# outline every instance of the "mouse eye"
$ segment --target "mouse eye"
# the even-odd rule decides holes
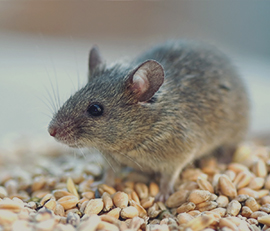
[[[88,113],[93,116],[101,116],[103,113],[103,106],[97,103],[94,103],[90,105],[87,110]]]

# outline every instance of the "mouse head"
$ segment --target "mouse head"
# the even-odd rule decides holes
[[[141,142],[142,138],[150,133],[153,122],[157,119],[157,113],[155,113],[155,108],[150,101],[163,83],[164,79],[164,71],[161,65],[157,62],[153,60],[148,60],[135,67],[125,67],[120,64],[115,65],[111,67],[106,67],[100,55],[97,47],[93,47],[90,52],[89,61],[89,70],[88,83],[81,89],[68,99],[54,116],[49,126],[48,130],[51,135],[59,141],[73,147],[94,147],[100,150],[107,150],[111,148],[115,150],[120,149],[131,148],[131,143]]]

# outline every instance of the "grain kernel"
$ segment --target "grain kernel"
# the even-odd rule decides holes
[[[89,180],[85,180],[78,185],[78,190],[81,192],[86,192],[91,191],[92,187],[91,186],[94,181],[93,179],[87,179]]]
[[[93,214],[91,215],[90,215],[89,219],[88,219],[83,222],[81,222],[78,228],[79,231],[94,231],[96,230],[98,226],[101,221],[101,219],[98,215],[94,214]]]
[[[67,182],[67,188],[69,192],[78,198],[79,198],[79,196],[77,190],[73,181],[71,177],[68,177]]]
[[[138,216],[144,219],[145,218],[147,218],[147,213],[145,209],[139,204],[136,202],[132,200],[129,201],[130,206],[134,206],[138,211],[139,212]]]
[[[245,161],[245,160],[250,158],[251,154],[251,148],[247,145],[242,145],[238,147],[235,152],[233,158],[233,162],[241,162]]]
[[[98,190],[101,196],[104,192],[110,193],[109,194],[111,195],[117,192],[116,191],[113,187],[111,187],[105,184],[101,184],[99,185],[98,186]]]
[[[270,190],[270,173],[266,178],[265,180],[265,184],[264,188]]]
[[[255,177],[255,178],[251,180],[248,186],[250,188],[254,190],[260,190],[263,186],[265,182],[264,178],[259,177]]]
[[[258,193],[258,198],[261,198],[269,194],[269,190],[267,189],[261,189],[263,190],[259,190]]]
[[[141,204],[143,208],[147,209],[153,205],[155,198],[153,197],[149,197],[141,200]]]
[[[262,205],[259,209],[261,211],[268,213],[270,213],[270,204],[266,204]]]
[[[161,210],[166,210],[167,209],[164,203],[160,201],[159,201],[156,203],[160,209]]]
[[[64,217],[63,216],[65,215],[65,211],[63,206],[61,204],[57,203],[56,202],[56,206],[54,211],[56,216],[57,215]]]
[[[216,194],[211,194],[210,198],[208,199],[211,201],[216,201],[218,197]]]
[[[45,186],[46,182],[46,181],[45,177],[41,176],[37,176],[39,177],[35,177],[33,181],[32,186],[31,188],[33,192],[36,191],[40,190]]]
[[[110,195],[111,194],[109,194],[106,192],[104,192],[102,196],[102,199],[104,203],[104,209],[102,209],[106,212],[111,210],[112,207],[113,209],[114,203],[113,205],[113,201]]]
[[[247,206],[243,206],[242,208],[241,215],[248,218],[251,216],[252,212],[252,210]]]
[[[202,190],[206,190],[210,192],[210,193],[214,193],[214,189],[212,185],[211,186],[210,182],[203,178],[199,177],[197,180],[197,184],[198,184],[200,189]]]
[[[28,223],[27,219],[23,220],[21,220],[19,219],[12,223],[12,230],[14,231],[18,231],[22,230],[25,231],[29,231],[31,230]],[[3,225],[5,225],[4,223]]]
[[[141,183],[136,183],[135,186],[135,190],[137,193],[140,199],[144,199],[148,197],[148,188],[145,184]]]
[[[81,196],[89,200],[92,199],[96,198],[95,197],[95,192],[91,191],[86,191],[88,192],[84,192],[80,195],[83,195]]]
[[[148,216],[151,218],[155,218],[161,213],[161,209],[160,211],[159,207],[157,203],[154,203],[153,206],[151,206],[148,210]]]
[[[55,226],[56,222],[54,218],[52,218],[47,220],[41,221],[35,225],[35,230],[40,231],[48,231],[53,230],[54,226]]]
[[[205,174],[199,169],[191,169],[189,168],[187,169],[182,172],[182,178],[186,180],[192,181],[196,181],[198,178],[199,177],[204,178],[202,179],[207,179],[208,176]]]
[[[133,200],[140,204],[140,200],[138,194],[134,191],[132,191],[131,194],[131,200]]]
[[[171,218],[164,218],[160,221],[160,225],[164,225],[162,224],[169,225],[173,225],[178,226],[175,220]]]
[[[224,174],[228,176],[231,181],[234,181],[235,177],[236,177],[236,173],[234,171],[230,170],[226,170]]]
[[[219,177],[219,185],[218,183],[221,192],[226,196],[233,198],[236,197],[237,194],[236,189],[234,185],[231,180],[224,174]]]
[[[205,201],[207,202],[203,202],[201,203],[196,205],[196,209],[197,209],[202,212],[205,211],[211,210],[217,207],[218,206],[216,202],[212,201]]]
[[[266,177],[267,175],[267,170],[265,162],[261,159],[260,159],[255,163],[254,164],[251,169],[252,169],[252,170],[255,174],[256,176],[261,177]]]
[[[84,213],[89,215],[92,214],[99,214],[102,210],[104,206],[103,200],[100,198],[96,199],[91,199],[87,204],[84,210]]]
[[[236,200],[232,200],[228,205],[226,213],[229,215],[236,216],[237,216],[241,209],[241,204]]]
[[[238,227],[239,229],[239,231],[250,231],[249,226],[247,222],[241,220],[241,221]]]
[[[180,190],[182,191],[177,191],[170,196],[167,200],[166,202],[166,206],[168,206],[170,208],[174,208],[178,207],[183,203],[185,202],[188,196],[189,192],[188,190]]]
[[[245,194],[241,194],[239,195],[234,199],[241,203],[246,201],[249,197],[250,196]]]
[[[40,204],[43,205],[52,198],[54,198],[54,196],[52,194],[48,194],[46,195],[41,199]]]
[[[259,197],[259,193],[256,191],[249,188],[243,188],[238,190],[238,195],[243,194],[247,195],[256,199],[260,198]]]
[[[210,158],[212,159],[207,159],[205,160],[201,163],[202,169],[203,172],[209,175],[214,175],[217,171],[217,160],[214,158]]]
[[[194,217],[196,217],[200,215],[202,213],[198,210],[193,210],[189,212],[188,213],[188,214]]]
[[[189,201],[195,203],[193,204],[198,204],[206,201],[210,198],[211,194],[209,191],[203,190],[195,190],[191,192],[188,199]]]
[[[0,224],[3,225],[11,224],[18,219],[18,218],[17,214],[16,214],[9,210],[4,209],[0,209]]]
[[[159,187],[156,183],[152,182],[151,182],[149,186],[149,194],[151,197],[155,197],[159,192]]]
[[[127,188],[129,188],[133,190],[134,188],[135,183],[132,181],[126,181],[125,183],[124,181],[124,186]]]
[[[115,208],[108,212],[107,215],[111,216],[117,219],[119,218],[120,214],[121,208],[117,207],[118,208]]]
[[[250,217],[253,218],[258,219],[258,217],[260,217],[268,215],[267,213],[260,211],[255,211],[257,212],[253,212]]]
[[[188,228],[189,228],[194,231],[197,231],[202,230],[208,226],[213,222],[214,222],[215,219],[213,215],[202,215],[200,216],[199,216],[195,218],[190,221],[183,227]]]
[[[219,227],[222,228],[230,228],[232,230],[238,230],[237,224],[236,226],[232,221],[231,221],[227,218],[221,218],[219,222]]]
[[[129,223],[129,228],[132,230],[140,230],[141,225],[142,225],[146,222],[141,218],[137,217],[133,217],[135,218],[132,218],[130,224]]]
[[[33,192],[31,196],[34,198],[38,198],[41,199],[45,196],[50,193],[48,190],[45,190],[41,189],[43,190],[38,190]]]
[[[217,214],[221,217],[224,217],[226,213],[226,209],[224,208],[216,208],[210,211]]]
[[[115,225],[118,225],[122,222],[120,221],[116,218],[107,214],[104,214],[100,216],[101,220]],[[122,210],[120,208],[116,208],[118,209]]]
[[[263,197],[262,197],[260,201],[262,205],[266,204],[270,204],[270,196],[265,196]]]
[[[0,209],[3,210],[3,209],[8,210],[14,212],[20,212],[23,207],[23,205],[12,200],[8,198],[3,199],[5,200],[0,201]]]
[[[67,221],[66,219],[67,224],[70,224],[75,227],[79,225],[80,221],[80,218],[78,214],[71,212],[69,212],[67,216]]]
[[[192,202],[186,202],[183,204],[179,207],[178,207],[176,211],[178,212],[176,213],[181,213],[188,212],[195,209],[196,205]]]
[[[39,221],[38,222],[47,220],[52,218],[53,216],[52,217],[52,213],[51,211],[46,209],[47,208],[43,208],[39,210],[38,213],[34,214],[35,215],[34,217],[35,221]]]
[[[240,226],[241,220],[239,217],[230,216],[226,218],[231,221],[238,226],[239,224]]]
[[[78,203],[79,208],[86,200],[88,202],[90,200],[84,197],[80,199]]]
[[[176,191],[180,191],[184,190],[191,191],[198,189],[199,189],[199,187],[197,183],[193,181],[187,181],[185,182],[178,187]]]
[[[258,220],[253,218],[249,218],[248,220],[247,218],[247,222],[252,225],[258,225]],[[257,227],[255,227],[259,229],[259,231],[261,230]],[[256,229],[255,228],[255,230],[256,230]]]
[[[98,230],[104,230],[115,231],[119,231],[119,229],[116,225],[103,221],[102,221],[98,224],[97,229]]]
[[[228,169],[234,171],[236,173],[242,172],[244,171],[248,171],[248,168],[245,166],[239,163],[231,163],[228,165]]]
[[[228,206],[229,200],[227,196],[221,195],[216,199],[216,201],[219,207],[224,207],[224,208]]]
[[[79,200],[76,196],[72,195],[70,196],[65,196],[60,198],[57,202],[63,206],[65,210],[71,209],[72,208],[76,206],[76,205],[79,201]]]
[[[249,207],[252,211],[253,212],[258,211],[260,207],[260,206],[257,202],[253,197],[249,197],[245,202],[245,205]]]
[[[233,182],[236,186],[237,190],[238,189],[242,188],[246,186],[250,183],[251,179],[251,173],[248,171],[242,171],[244,172],[239,172],[236,176]]]
[[[193,219],[194,219],[194,217],[186,213],[181,213],[177,215],[177,220],[180,225],[182,224],[186,224],[187,223]]]
[[[53,195],[55,198],[57,200],[65,196],[72,196],[72,194],[71,193],[64,190],[54,190],[53,193]]]
[[[0,186],[0,198],[8,197],[7,196],[8,194],[6,188],[2,186]]]
[[[17,193],[18,189],[19,186],[17,181],[13,179],[11,179],[7,180],[4,184],[4,186],[6,190],[8,195],[13,195]]]
[[[270,215],[268,215],[259,217],[258,218],[259,223],[261,223],[265,225],[270,226]]]
[[[138,216],[139,214],[138,210],[136,208],[132,206],[128,206],[128,207],[122,209],[120,213],[120,216],[124,219],[128,219]]]
[[[53,198],[50,199],[50,200],[46,202],[44,206],[49,209],[53,211],[55,211],[56,207],[56,200]]]
[[[127,207],[128,203],[128,195],[126,193],[118,191],[119,192],[117,192],[114,194],[112,199],[115,206],[120,208],[124,208]]]

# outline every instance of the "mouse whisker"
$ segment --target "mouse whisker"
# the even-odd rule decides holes
[[[49,104],[51,108],[50,110],[54,111],[52,112],[55,113],[57,112],[57,107],[55,103],[55,101],[52,96],[48,89],[46,89],[48,88],[44,86],[46,92],[48,96],[48,99],[46,96],[45,98]]]
[[[114,149],[117,153],[123,156],[129,160],[135,163],[140,169],[141,171],[143,169],[141,165],[133,158],[127,155],[126,153],[120,152]]]
[[[106,154],[105,156],[102,152],[101,154],[104,159],[108,164],[110,166],[114,173],[116,173],[116,171],[112,164],[110,162],[106,157]]]

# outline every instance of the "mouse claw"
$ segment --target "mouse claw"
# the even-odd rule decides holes
[[[170,196],[174,191],[174,189],[170,187],[169,187],[165,189],[164,188],[160,190],[160,192],[156,195],[155,200],[156,202],[160,201],[164,203],[165,203]]]

